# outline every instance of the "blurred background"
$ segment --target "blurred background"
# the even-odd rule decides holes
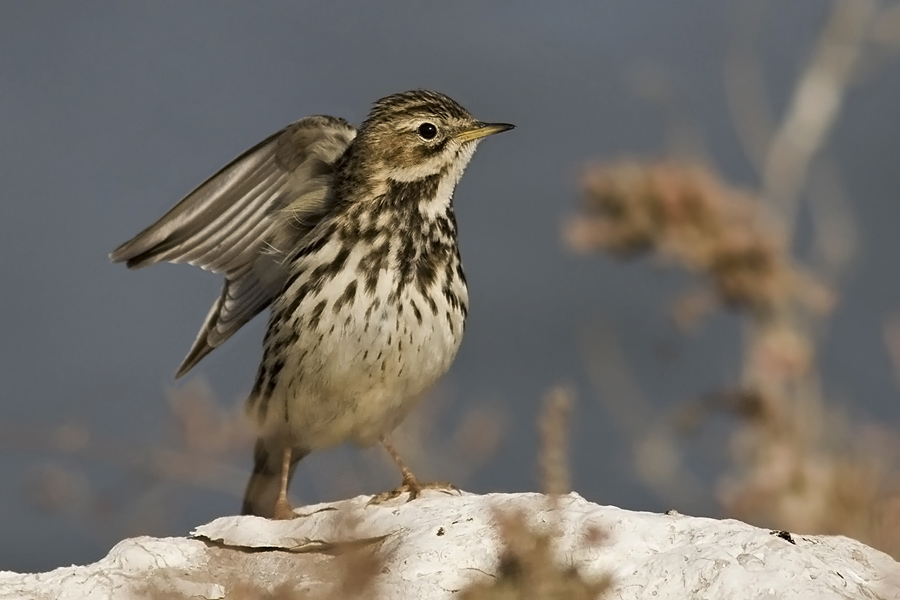
[[[422,479],[448,479],[473,492],[539,490],[537,417],[546,394],[562,389],[575,400],[569,443],[573,488],[591,501],[633,509],[743,518],[756,524],[812,533],[845,533],[900,556],[900,405],[897,386],[900,375],[900,201],[900,3],[874,0],[776,2],[731,0],[636,3],[612,2],[239,2],[207,0],[187,3],[5,2],[0,6],[0,291],[2,401],[0,405],[0,570],[39,570],[97,560],[125,535],[185,535],[193,526],[236,511],[250,467],[251,439],[240,410],[259,362],[265,318],[260,317],[177,384],[171,379],[221,287],[218,277],[187,266],[159,266],[131,273],[106,256],[240,152],[299,117],[326,112],[360,123],[374,99],[418,86],[448,93],[480,119],[515,123],[519,129],[482,145],[455,193],[471,304],[466,338],[452,370],[398,434],[397,447]],[[339,448],[304,459],[291,489],[297,502],[310,503],[394,488],[400,476],[380,449]]]

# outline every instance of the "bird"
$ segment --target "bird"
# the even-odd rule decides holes
[[[389,435],[452,364],[462,339],[469,305],[468,290],[459,251],[452,195],[478,144],[486,137],[513,129],[514,124],[481,122],[446,94],[420,89],[390,95],[376,101],[358,129],[342,118],[323,115],[302,118],[249,149],[193,190],[158,220],[109,254],[112,261],[134,269],[162,262],[191,264],[224,276],[224,285],[174,378],[179,379],[264,309],[270,308],[262,359],[244,409],[256,432],[253,471],[246,488],[240,513],[278,519],[295,518],[286,494],[298,462],[310,452],[350,441],[364,447],[381,444],[400,468],[403,479],[397,490],[376,497],[379,501],[408,493],[411,501],[426,487],[446,488],[449,484],[419,482],[393,447]]]

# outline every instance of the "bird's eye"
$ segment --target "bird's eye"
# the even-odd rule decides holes
[[[437,134],[437,127],[433,124],[429,122],[425,122],[420,125],[417,130],[420,137],[426,140],[431,140],[435,138]]]

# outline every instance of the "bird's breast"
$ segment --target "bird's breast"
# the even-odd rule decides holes
[[[368,444],[398,425],[418,398],[447,371],[461,343],[469,297],[455,247],[450,252],[440,251],[437,258],[419,250],[414,256],[403,256],[408,251],[397,240],[386,236],[362,244],[327,244],[275,302],[266,343],[266,360],[280,353],[282,364],[268,388],[285,402],[285,419],[299,438],[312,447],[321,447],[351,439]]]

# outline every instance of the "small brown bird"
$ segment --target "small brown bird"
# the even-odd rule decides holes
[[[481,138],[514,128],[508,124],[488,124],[475,120],[462,106],[443,94],[418,89],[378,100],[359,131],[340,117],[314,116],[302,119],[251,148],[193,191],[155,223],[111,253],[111,259],[135,269],[160,262],[187,263],[224,275],[225,283],[194,344],[175,375],[178,379],[262,310],[271,306],[263,357],[245,409],[258,430],[254,469],[245,493],[242,514],[292,518],[286,491],[298,461],[311,451],[350,441],[366,446],[380,441],[401,468],[404,484],[387,497],[408,491],[413,499],[423,487],[401,461],[387,437],[423,395],[449,368],[463,336],[469,298],[457,243],[457,227],[452,204],[453,191]]]

